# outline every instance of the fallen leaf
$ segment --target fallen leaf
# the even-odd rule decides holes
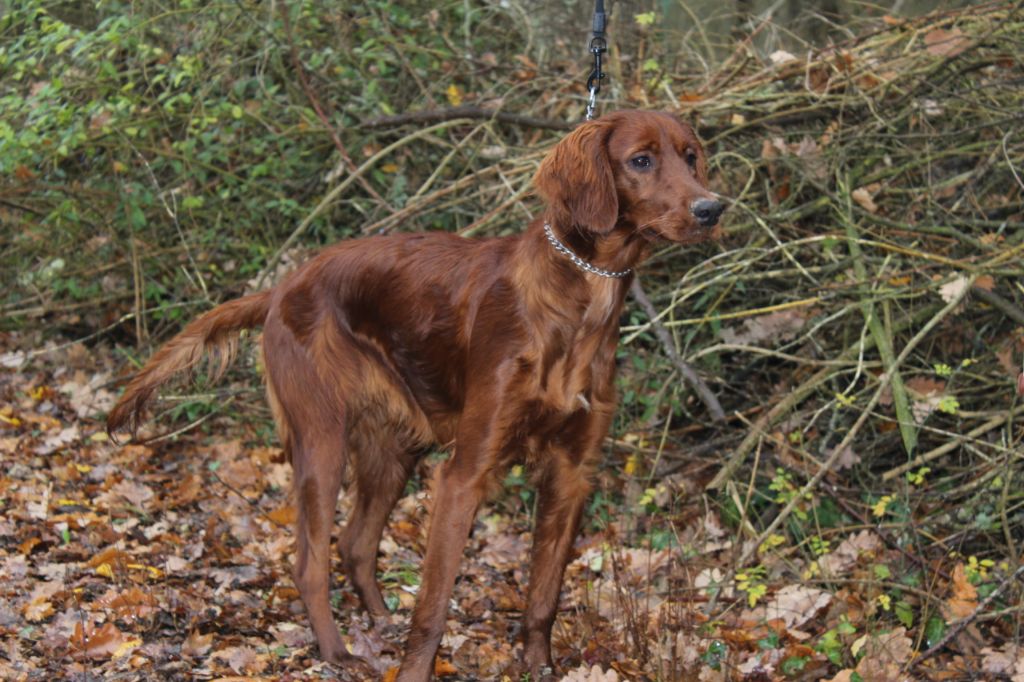
[[[949,303],[961,296],[968,286],[968,278],[960,276],[955,278],[951,281],[943,285],[939,289],[939,294],[946,303]]]
[[[111,487],[111,492],[123,498],[132,506],[142,510],[146,509],[146,503],[154,497],[154,492],[146,485],[132,481],[127,480],[123,480]]]
[[[851,192],[851,196],[854,201],[868,212],[873,214],[878,212],[878,207],[869,191],[864,188],[859,188]]]
[[[156,611],[157,600],[151,593],[143,592],[139,587],[131,587],[126,590],[112,589],[103,596],[96,603],[103,608],[113,610],[118,619],[135,619],[142,618]]]
[[[584,665],[582,665],[570,671],[562,678],[562,682],[619,682],[619,675],[613,670],[604,671],[599,665],[594,665],[589,668]]]
[[[46,455],[50,454],[78,440],[80,435],[78,423],[62,429],[57,433],[48,435],[33,449],[37,454]]]
[[[212,632],[204,635],[196,631],[192,631],[182,644],[181,651],[182,656],[193,659],[205,657],[211,649],[214,636]]]
[[[961,562],[956,565],[953,572],[953,594],[945,603],[952,618],[959,619],[969,616],[977,606],[977,589],[967,580],[964,564]]]
[[[990,275],[981,275],[975,279],[974,287],[991,292],[995,286],[995,279]]]
[[[37,585],[33,590],[28,603],[22,608],[22,612],[27,621],[38,622],[47,618],[54,613],[54,608],[50,600],[55,594],[63,589],[61,584],[57,582],[47,582]]]
[[[856,671],[862,679],[874,682],[901,682],[906,678],[900,673],[906,663],[910,661],[913,654],[912,640],[906,634],[905,628],[901,627],[890,632],[861,638],[859,649],[865,653],[857,666]]]
[[[908,390],[923,398],[937,395],[941,395],[945,391],[946,385],[945,381],[922,376],[916,376],[906,381],[905,385]]]
[[[742,328],[724,327],[721,332],[721,337],[726,343],[744,345],[755,345],[761,343],[776,343],[794,338],[807,322],[806,312],[794,309],[774,312],[744,320]]]
[[[297,508],[293,505],[284,505],[269,512],[267,516],[272,522],[279,526],[290,527],[294,525],[297,517]]]
[[[434,663],[434,675],[438,677],[452,675],[456,674],[457,670],[452,663],[439,657],[436,657]]]
[[[798,628],[812,618],[831,603],[832,595],[824,590],[797,584],[782,587],[766,605],[766,619],[771,620],[781,620],[788,629]]]
[[[450,84],[446,91],[446,95],[449,102],[452,106],[456,107],[461,105],[463,100],[463,94],[461,89],[456,84]]]
[[[69,640],[72,650],[93,659],[101,659],[110,658],[117,654],[122,655],[126,645],[132,648],[135,638],[128,639],[112,622],[105,623],[97,629],[79,622]]]
[[[948,30],[939,28],[929,31],[924,37],[924,42],[928,53],[934,56],[943,57],[952,57],[960,54],[970,47],[971,42],[959,28]]]
[[[258,654],[252,647],[244,646],[226,647],[214,653],[211,658],[222,661],[233,671],[238,674],[252,675],[262,672],[267,666],[268,662],[264,656]]]
[[[844,539],[834,551],[823,556],[818,559],[819,567],[825,576],[839,577],[854,566],[862,555],[873,555],[881,548],[882,542],[878,535],[872,531],[865,529],[854,535]]]
[[[769,58],[773,64],[777,66],[790,62],[799,60],[796,56],[784,50],[776,50],[769,55]]]
[[[840,454],[837,459],[834,466],[835,471],[841,471],[845,469],[851,468],[861,462],[861,457],[850,446],[846,446]],[[832,452],[830,449],[829,455],[831,456]]]

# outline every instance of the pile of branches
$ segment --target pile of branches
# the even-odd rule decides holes
[[[722,251],[680,273],[668,257],[653,264],[667,282],[655,295],[666,327],[676,330],[682,356],[704,368],[734,420],[728,429],[743,435],[725,440],[723,467],[708,484],[712,489],[751,478],[741,467],[756,450],[762,459],[802,471],[810,491],[822,480],[867,504],[889,493],[903,500],[902,516],[924,526],[942,549],[964,549],[964,544],[1003,545],[1004,556],[1019,557],[1024,498],[1019,491],[1022,427],[1017,382],[1024,353],[1024,152],[1021,82],[1022,15],[1017,7],[991,5],[909,21],[886,20],[875,32],[800,56],[778,51],[763,63],[744,44],[689,97],[715,155],[720,187],[734,198]]]

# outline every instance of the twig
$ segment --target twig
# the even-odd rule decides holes
[[[775,532],[810,491],[814,489],[835,464],[866,422],[880,399],[886,387],[891,384],[893,372],[886,372],[881,377],[874,394],[844,438],[815,474],[790,501],[755,541],[744,550],[737,565],[743,565],[764,541],[770,535]],[[927,322],[907,344],[892,364],[894,368],[899,367],[902,363],[933,328],[959,305],[973,284],[975,278],[971,276],[967,285]]]
[[[942,649],[971,623],[975,621],[991,602],[998,598],[1008,585],[1024,574],[1024,564],[1021,564],[1013,573],[1008,576],[986,597],[981,601],[969,615],[953,623],[944,636],[937,642],[917,657],[912,664],[911,668],[917,668],[926,660],[933,656]]]
[[[456,119],[492,119],[500,122],[528,127],[555,130],[571,130],[575,124],[556,120],[539,118],[471,105],[465,105],[444,109],[433,109],[381,117],[362,122],[358,127],[362,129],[372,129],[396,127],[409,124],[423,124]]]
[[[1024,326],[1024,310],[1022,310],[1011,302],[994,292],[976,285],[972,288],[972,293],[987,303],[998,309],[1008,317],[1018,324]]]
[[[960,446],[966,441],[976,438],[998,427],[1014,416],[1024,414],[1024,405],[1019,405],[1014,409],[996,416],[968,432],[916,457],[912,460],[891,469],[882,474],[881,480],[885,482],[889,481],[916,467],[921,466],[936,459]]]
[[[330,136],[333,143],[341,157],[343,163],[350,171],[355,165],[325,111],[321,102],[308,81],[305,69],[299,57],[293,36],[290,18],[291,5],[283,2],[279,8],[288,42],[289,54],[301,88]],[[394,211],[387,202],[364,178],[360,176],[359,181],[364,190],[371,196],[392,212]]]
[[[652,303],[646,294],[638,279],[634,279],[630,290],[632,295],[644,310],[648,317],[655,333],[669,359],[686,381],[694,390],[705,405],[715,423],[725,420],[725,415],[720,403],[715,395],[692,367],[681,358],[676,350],[674,341],[668,331],[658,318],[658,314]]]
[[[732,476],[754,446],[761,438],[761,434],[768,431],[771,426],[817,388],[834,377],[834,370],[830,365],[820,370],[802,384],[792,389],[766,413],[760,417],[717,474],[705,487],[707,491],[721,488]],[[837,361],[848,361],[859,356],[863,352],[874,346],[874,340],[869,338],[862,341],[858,341],[849,346],[836,357]],[[910,320],[905,321],[906,326],[928,311],[927,309]]]
[[[415,140],[426,136],[440,129],[465,123],[465,118],[452,121],[446,121],[427,128],[421,129],[402,138],[380,150],[347,176],[340,184],[330,191],[302,221],[285,241],[256,277],[256,288],[264,287],[266,277],[274,270],[283,255],[305,231],[316,218],[356,180],[369,170],[373,165],[396,149],[406,145]]]

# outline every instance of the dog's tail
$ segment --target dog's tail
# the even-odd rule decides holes
[[[136,376],[129,383],[120,399],[107,416],[107,431],[109,435],[126,425],[134,435],[142,420],[143,411],[157,389],[177,373],[190,369],[199,363],[206,350],[217,358],[213,372],[214,378],[219,377],[230,363],[236,349],[239,331],[263,325],[269,309],[271,289],[227,302],[207,312],[187,325],[183,330],[155,353]]]

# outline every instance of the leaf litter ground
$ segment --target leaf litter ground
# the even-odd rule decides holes
[[[428,486],[416,486],[397,506],[381,547],[379,576],[393,614],[390,623],[371,625],[337,569],[332,601],[351,650],[367,659],[365,668],[340,670],[320,662],[290,572],[294,511],[289,493],[290,468],[256,431],[235,419],[217,419],[206,434],[195,430],[153,445],[110,443],[98,418],[112,397],[101,386],[114,363],[101,348],[87,351],[77,343],[0,373],[2,399],[0,557],[0,631],[3,637],[0,676],[9,680],[53,676],[86,679],[372,679],[392,675],[417,588]],[[598,497],[619,499],[616,510],[594,509],[568,569],[553,641],[556,661],[569,680],[826,678],[904,680],[916,643],[880,598],[900,577],[892,572],[906,560],[871,527],[845,532],[813,564],[780,552],[758,575],[740,574],[733,585],[722,584],[738,546],[717,513],[691,502],[708,469],[698,461],[694,469],[669,475],[655,489],[610,467],[601,473]],[[531,495],[515,469],[503,494],[480,514],[465,555],[436,672],[451,679],[501,679],[522,653],[517,643],[530,541]],[[975,655],[939,655],[921,672],[929,677],[959,676],[979,666],[1014,673],[1021,662],[1014,646],[982,648],[982,633],[974,625],[962,634],[959,649]],[[917,590],[901,585],[908,603],[928,602],[950,619],[966,616],[978,607],[979,593],[966,575],[987,568],[958,563],[949,579]],[[627,513],[628,505],[662,512],[673,540],[658,539],[654,513]],[[423,464],[419,478],[428,479],[431,463]]]

